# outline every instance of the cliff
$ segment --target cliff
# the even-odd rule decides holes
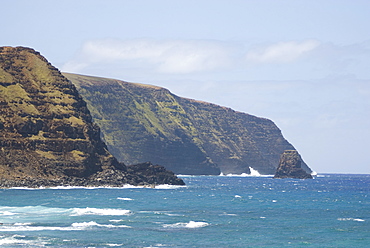
[[[127,183],[144,185],[149,183],[146,177],[136,175],[132,169],[128,170],[125,164],[121,163],[109,152],[105,143],[101,140],[99,127],[93,122],[89,111],[85,102],[81,97],[73,84],[67,79],[41,55],[32,49],[20,47],[0,47],[0,54],[0,186],[6,187],[17,186],[54,186],[58,185],[113,186],[121,186]],[[160,183],[166,183],[183,184],[182,180],[175,177],[172,172],[167,172],[171,179]]]
[[[278,179],[286,178],[307,179],[312,179],[312,178],[311,174],[309,174],[304,170],[301,167],[302,161],[301,157],[296,150],[287,150],[282,153],[279,163],[279,165],[276,171],[274,178],[280,178]]]
[[[204,174],[217,175],[221,173],[228,174],[250,173],[250,167],[262,174],[274,174],[278,165],[280,154],[285,150],[294,148],[282,135],[281,131],[271,120],[257,117],[213,104],[179,97],[173,94],[166,89],[154,86],[127,82],[117,80],[64,73],[64,75],[74,83],[88,105],[94,120],[102,129],[103,137],[109,149],[119,160],[129,164],[138,163],[142,161],[151,161],[162,165],[178,174]],[[312,172],[303,161],[301,166],[308,172]]]

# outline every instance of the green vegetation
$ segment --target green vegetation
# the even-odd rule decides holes
[[[274,174],[279,161],[279,156],[284,150],[293,148],[282,136],[280,131],[272,121],[242,113],[236,112],[230,109],[212,104],[178,97],[167,90],[159,87],[141,84],[131,83],[110,79],[63,73],[67,78],[73,82],[87,103],[95,122],[101,127],[102,133],[110,151],[120,160],[128,164],[133,164],[148,161],[160,164],[180,174],[219,174],[220,170],[224,173],[249,173],[249,166],[264,174]]]

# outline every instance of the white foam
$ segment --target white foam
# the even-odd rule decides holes
[[[130,198],[119,197],[116,198],[119,200],[130,201],[134,200]]]
[[[236,174],[229,173],[231,174],[227,174],[225,175],[222,171],[221,174],[219,176],[236,177],[272,177],[275,175],[261,175],[258,171],[251,167],[249,167],[250,171],[250,174],[246,173]]]
[[[54,231],[58,230],[59,231],[63,231],[80,230],[80,228],[68,227],[60,227],[42,226],[38,226],[20,225],[1,225],[0,228],[0,232],[6,232],[25,231]]]
[[[22,207],[0,207],[0,216],[3,215],[21,215],[19,216],[24,215],[29,216],[33,214],[35,214],[38,216],[42,215],[55,214],[62,214],[66,213],[68,214],[71,210],[72,209],[58,208],[51,208],[43,206],[24,206]]]
[[[167,247],[167,245],[163,244],[155,244],[154,246],[142,247],[145,248],[152,248],[163,247]]]
[[[118,219],[113,219],[108,221],[116,223],[121,222],[125,220],[120,219],[116,220]]]
[[[365,221],[365,220],[357,218],[339,218],[336,220],[343,221],[356,221],[361,222]]]
[[[187,223],[181,223],[183,222],[172,224],[164,224],[163,227],[168,228],[199,228],[204,227],[210,225],[206,222],[201,222],[191,221]]]
[[[0,232],[5,232],[26,231],[71,231],[84,230],[88,228],[94,227],[115,228],[131,228],[130,226],[122,225],[103,224],[99,224],[94,221],[89,221],[91,222],[72,223],[71,226],[62,227],[58,226],[33,226],[32,223],[24,223],[6,224],[0,225]],[[0,243],[1,245],[1,240]]]
[[[31,245],[41,246],[48,244],[49,243],[44,240],[39,240],[41,239],[33,240],[28,240],[24,239],[25,237],[26,236],[18,235],[15,235],[7,237],[3,236],[0,236],[0,246],[5,245],[10,245],[14,244],[15,245],[19,245],[27,247],[31,247]]]
[[[256,170],[251,167],[249,167],[250,171],[250,176],[261,176],[261,174]]]
[[[34,224],[29,222],[27,223],[15,223],[12,225],[17,226],[28,226]]]
[[[233,197],[238,198],[243,198],[239,195],[236,195]]]
[[[220,216],[239,216],[236,214],[228,213],[224,212],[223,214],[220,214]]]
[[[6,216],[4,215],[8,216],[12,215],[16,215],[17,214],[9,211],[0,211],[0,215],[2,215]]]
[[[172,185],[165,184],[161,185],[157,185],[153,188],[158,189],[176,189],[181,188],[185,188],[188,186],[182,185]]]
[[[130,228],[130,227],[125,225],[121,225],[103,224],[98,224],[98,223],[94,221],[92,221],[88,222],[74,223],[70,226],[84,229],[92,227],[99,227],[116,228],[122,228],[122,227],[126,228]]]
[[[73,222],[71,226],[74,227],[82,227],[82,228],[94,226],[98,226],[99,224],[94,221],[91,221],[89,222],[74,223]]]
[[[91,190],[96,189],[123,189],[142,188],[148,188],[145,186],[136,186],[128,184],[126,184],[119,187],[105,186],[96,186],[98,187],[92,186],[63,186],[45,187],[42,186],[37,188],[18,187],[13,187],[10,189],[25,190],[41,190],[45,189],[62,190],[66,190],[83,189],[87,189]]]
[[[12,187],[9,189],[23,190],[33,190],[44,189],[44,187],[34,188],[20,187]]]
[[[115,209],[108,209],[92,208],[86,207],[88,208],[73,208],[73,211],[71,216],[90,215],[110,215],[114,216],[129,215],[133,213],[129,210]]]

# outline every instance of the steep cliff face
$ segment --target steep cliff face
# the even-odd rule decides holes
[[[92,114],[94,121],[101,127],[104,138],[110,150],[119,160],[129,164],[138,163],[142,161],[151,161],[162,165],[178,174],[212,174],[217,175],[221,173],[228,174],[250,173],[250,167],[258,171],[262,174],[274,174],[279,161],[280,154],[286,149],[294,149],[292,145],[285,140],[280,131],[272,121],[235,111],[231,109],[212,104],[179,97],[162,88],[148,85],[129,83],[117,80],[64,73],[77,87],[80,93],[86,101]],[[307,172],[312,172],[303,161],[302,166]]]
[[[287,178],[306,179],[311,179],[313,178],[311,174],[307,173],[306,171],[301,168],[302,161],[301,157],[296,150],[287,150],[282,153],[280,160],[279,165],[274,176],[274,178],[282,179],[283,178]]]
[[[99,127],[93,123],[89,110],[73,84],[67,79],[41,55],[32,49],[20,47],[15,48],[3,46],[0,50],[0,180],[16,180],[16,184],[23,180],[25,185],[27,181],[44,180],[46,184],[54,180],[56,184],[61,180],[70,183],[74,180],[75,184],[87,184],[91,185],[103,181],[107,184],[120,184],[129,183],[128,176],[134,178],[135,174],[129,175],[126,166],[109,153],[105,144],[101,139]],[[113,176],[116,172],[120,179]],[[145,179],[140,181],[145,185]]]

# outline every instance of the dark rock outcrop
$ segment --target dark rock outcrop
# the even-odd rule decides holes
[[[69,79],[73,82],[87,103],[94,120],[102,129],[103,137],[109,149],[119,160],[127,164],[134,164],[143,161],[151,161],[179,174],[217,175],[221,172],[225,174],[233,174],[250,173],[250,168],[257,170],[260,174],[271,175],[275,173],[281,153],[285,150],[295,149],[283,136],[278,127],[270,120],[235,111],[231,109],[213,104],[179,97],[173,94],[164,88],[148,85],[124,82],[118,80],[63,73]],[[302,168],[310,174],[311,170],[302,160]]]
[[[287,178],[308,179],[312,179],[312,178],[311,174],[309,174],[304,170],[301,168],[301,164],[302,160],[300,156],[296,150],[287,150],[282,153],[280,160],[279,165],[276,171],[274,178]]]
[[[133,169],[128,170],[125,164],[118,162],[116,158],[110,154],[105,143],[101,140],[99,127],[93,123],[89,110],[73,84],[67,79],[41,55],[32,49],[21,47],[0,47],[0,186],[4,187],[15,186],[54,186],[58,185],[85,186],[121,186],[128,183],[139,185],[152,184],[155,173],[149,178],[141,175],[136,175]],[[182,184],[177,177],[173,175],[166,178],[165,183]],[[158,176],[156,183],[161,184],[163,183]]]

